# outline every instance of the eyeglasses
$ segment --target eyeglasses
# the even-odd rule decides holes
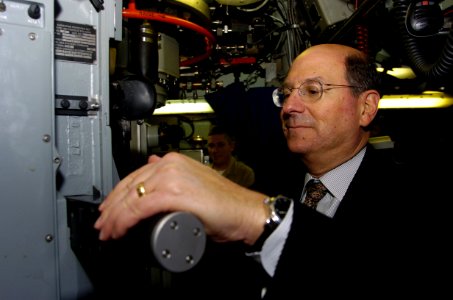
[[[274,90],[272,96],[274,104],[278,107],[282,107],[284,103],[293,91],[297,89],[298,91],[298,95],[302,98],[304,102],[311,103],[318,101],[322,96],[324,91],[337,88],[361,88],[357,86],[346,85],[332,84],[326,84],[316,80],[305,80],[299,87],[295,88],[284,87],[280,87]]]

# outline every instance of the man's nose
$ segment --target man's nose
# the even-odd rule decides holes
[[[295,110],[300,111],[301,109],[304,110],[305,106],[305,104],[300,95],[298,89],[293,89],[284,102],[282,108],[282,112],[283,114],[295,111]]]

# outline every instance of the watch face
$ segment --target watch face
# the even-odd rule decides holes
[[[286,214],[290,206],[292,199],[289,198],[284,196],[278,195],[280,196],[275,197],[274,201],[274,205],[275,213],[281,218],[283,218]]]

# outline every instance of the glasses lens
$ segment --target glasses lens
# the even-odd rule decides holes
[[[321,83],[317,81],[312,80],[308,80],[303,83],[299,86],[298,91],[299,96],[301,96],[303,101],[310,102],[315,102],[321,98],[323,92],[323,88]],[[272,96],[274,104],[278,107],[282,107],[286,99],[291,93],[295,89],[287,88],[283,88],[281,87],[274,90]]]
[[[307,101],[315,101],[320,99],[322,95],[322,84],[316,81],[305,81],[299,88],[300,95],[304,97]]]
[[[283,90],[282,88],[278,88],[273,91],[272,97],[274,104],[278,107],[282,107],[285,99],[285,94],[284,96]]]

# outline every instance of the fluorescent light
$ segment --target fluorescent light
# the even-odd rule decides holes
[[[409,67],[403,67],[399,68],[393,68],[389,70],[386,71],[386,74],[388,74],[399,79],[412,79],[416,78],[416,76],[412,69]],[[379,68],[376,68],[378,72],[384,72],[384,68],[381,67],[377,67]]]
[[[448,107],[453,105],[453,99],[452,97],[441,92],[435,92],[427,91],[422,94],[416,95],[387,95],[383,96],[379,103],[379,108],[384,109],[411,108],[443,108]]]
[[[189,100],[189,99],[180,100],[174,99],[176,100],[167,100],[165,105],[157,109],[155,109],[153,115],[158,115],[181,114],[187,114],[214,113],[214,111],[210,105],[205,100],[199,99],[195,100],[193,99]]]

